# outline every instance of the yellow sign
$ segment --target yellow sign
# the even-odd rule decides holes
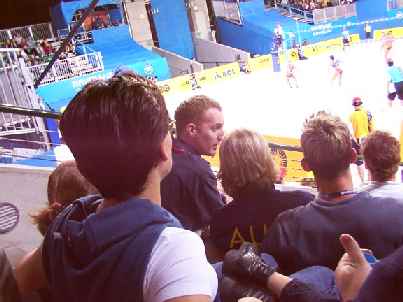
[[[360,39],[359,34],[355,34],[351,35],[351,41],[353,44],[361,42],[360,41]]]
[[[292,182],[313,181],[313,173],[304,171],[301,166],[301,161],[303,157],[302,152],[296,151],[292,151],[284,150],[280,148],[271,148],[273,158],[280,169],[284,181]],[[268,143],[273,143],[281,145],[294,146],[300,146],[300,140],[296,138],[277,137],[265,135],[264,137]],[[209,161],[212,166],[215,170],[219,170],[219,158],[218,153],[213,157],[205,157],[206,160]]]
[[[279,167],[283,177],[284,181],[295,182],[301,182],[305,180],[313,180],[313,176],[312,172],[307,172],[302,169],[301,163],[303,156],[302,152],[298,151],[290,151],[281,149],[271,148],[273,158]],[[293,146],[300,146],[300,140],[296,138],[277,137],[271,136],[266,135],[265,138],[269,143],[273,143],[282,145]]]
[[[374,33],[374,39],[377,41],[381,40],[382,36],[387,33],[390,32],[392,32],[393,37],[396,38],[402,38],[403,36],[403,27],[394,27],[396,28],[392,28],[380,30],[375,30]]]
[[[339,50],[343,48],[342,38],[340,37],[341,38],[337,38],[324,41],[309,45],[303,47],[303,52],[306,57],[311,57],[313,56],[331,52],[335,50]],[[360,41],[359,35],[358,34],[354,34],[350,36],[351,38],[351,42],[352,44],[357,43]],[[296,49],[291,49],[288,54],[290,59],[294,59],[296,54]]]
[[[192,90],[192,79],[190,75],[184,75],[167,80],[159,82],[158,81],[158,85],[161,90],[163,94],[175,93],[180,92],[185,92],[191,90]]]
[[[272,69],[273,67],[273,60],[271,55],[262,55],[262,56],[251,58],[248,61],[248,70],[251,72],[253,72],[265,69]]]
[[[240,75],[240,67],[238,62],[232,63],[204,70],[196,74],[195,75],[198,86],[203,87],[210,84],[218,82],[224,80],[234,79]]]

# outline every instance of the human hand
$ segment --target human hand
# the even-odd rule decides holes
[[[340,259],[335,271],[336,285],[340,292],[343,301],[353,300],[357,296],[360,289],[372,269],[366,260],[356,240],[350,234],[342,234],[339,239],[346,253]]]

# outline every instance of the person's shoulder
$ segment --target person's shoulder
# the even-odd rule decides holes
[[[398,208],[402,210],[403,210],[403,196],[397,195],[399,196],[394,196],[392,192],[388,193],[387,191],[383,191],[382,194],[378,194],[371,192],[365,192],[367,195],[365,199],[366,200],[367,200],[372,203],[371,204],[375,205],[380,206],[385,209],[394,209]]]
[[[247,209],[253,208],[255,209],[258,207],[260,200],[256,199],[247,200],[247,202],[244,202],[245,200],[234,199],[229,203],[225,205],[221,208],[215,212],[212,218],[211,225],[227,225],[229,220],[235,220],[244,217],[245,211]]]
[[[312,207],[310,203],[309,203],[305,205],[301,205],[291,209],[286,210],[279,214],[276,219],[275,223],[282,224],[288,224],[286,225],[292,224],[304,217],[307,217],[308,213],[312,210]]]
[[[173,156],[173,169],[185,169],[189,171],[205,173],[206,172],[210,172],[211,168],[209,162],[204,159],[199,155],[191,152],[185,151],[174,151]]]
[[[294,200],[299,201],[303,203],[306,203],[312,201],[315,197],[313,190],[311,192],[310,188],[304,189],[294,188],[293,190],[292,188],[285,190],[281,190],[281,187],[280,190],[276,190],[275,192],[282,198],[288,200]]]
[[[171,173],[174,174],[184,174],[188,176],[193,174],[195,176],[204,176],[208,175],[209,177],[213,176],[210,164],[200,156],[195,154],[188,153],[186,154],[177,154],[173,156],[173,165]]]
[[[160,241],[164,242],[164,244],[174,245],[179,244],[181,245],[189,243],[197,244],[202,242],[201,238],[195,233],[191,231],[176,227],[166,227],[161,233],[159,239]]]
[[[205,250],[204,244],[200,237],[195,233],[181,228],[175,227],[166,227],[161,233],[157,241],[154,246],[151,257],[152,258],[156,257],[157,259],[167,257],[172,257],[173,254],[180,258],[185,255],[198,258],[203,258],[203,254]]]

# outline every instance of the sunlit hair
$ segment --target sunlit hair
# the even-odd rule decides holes
[[[366,139],[363,146],[363,153],[365,162],[367,167],[371,173],[372,180],[377,181],[386,181],[391,180],[398,170],[401,161],[400,150],[400,142],[388,132],[378,131],[374,131]]]
[[[314,173],[315,177],[319,177],[330,180],[335,178],[348,169],[352,158],[352,146],[350,133],[348,127],[339,117],[333,116],[321,110],[305,121],[301,138],[301,144],[305,161],[310,167]]]
[[[164,99],[157,85],[147,79],[128,71],[120,71],[108,80],[97,80],[86,85],[73,99],[68,105],[60,120],[60,128],[63,138],[75,157],[79,170],[90,182],[94,184],[104,197],[122,199],[137,195],[144,190],[147,178],[150,172],[161,160],[160,147],[168,132],[169,124],[169,118]]]
[[[221,144],[219,152],[220,158],[220,165],[219,178],[221,179],[223,188],[226,193],[236,199],[245,186],[256,183],[266,183],[270,185],[274,184],[278,175],[278,170],[271,156],[270,150],[267,143],[262,136],[255,132],[244,129],[236,130],[225,136]]]
[[[98,193],[97,189],[84,178],[77,168],[75,161],[67,161],[60,164],[49,176],[47,189],[48,201],[48,206],[32,216],[34,222],[43,236],[46,232],[48,227],[53,220],[60,211],[75,200],[81,197],[92,194]]]
[[[176,131],[179,137],[182,135],[184,130],[189,123],[194,123],[196,124],[200,122],[203,116],[204,112],[211,108],[215,108],[221,111],[223,111],[219,103],[208,97],[203,95],[198,95],[190,98],[179,105],[175,112],[175,117]]]

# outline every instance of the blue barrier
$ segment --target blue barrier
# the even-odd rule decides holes
[[[403,16],[403,9],[394,9],[388,10],[386,0],[361,0],[357,1],[357,16],[337,20],[318,25],[312,25],[296,21],[291,18],[281,15],[279,11],[273,10],[266,11],[262,6],[262,1],[258,0],[254,0],[247,2],[241,2],[240,7],[241,17],[243,22],[242,26],[231,23],[221,18],[217,18],[217,24],[219,41],[227,45],[245,50],[253,54],[267,54],[273,44],[274,32],[277,23],[281,25],[285,34],[285,46],[291,47],[291,36],[287,33],[294,33],[296,41],[300,44],[306,40],[310,44],[341,37],[344,25],[346,26],[351,34],[359,34],[363,39],[364,35],[364,21],[371,20],[376,22],[371,25],[373,30],[393,27],[402,26],[402,19],[397,17]]]
[[[192,36],[189,25],[189,22],[187,14],[187,9],[185,6],[185,1],[181,0],[151,0],[151,5],[154,12],[153,18],[157,33],[158,34],[159,46],[164,49],[180,55],[191,60],[195,57]]]

